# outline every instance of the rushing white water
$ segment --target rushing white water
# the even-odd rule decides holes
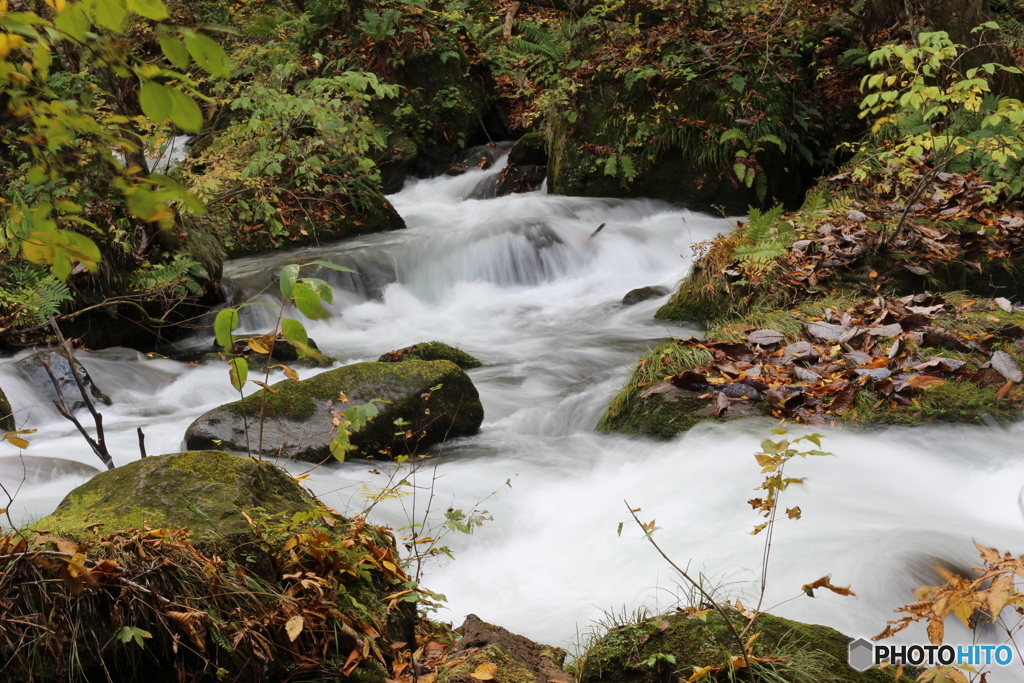
[[[371,518],[399,529],[419,522],[433,486],[432,517],[425,523],[440,533],[440,513],[449,507],[471,509],[479,499],[492,518],[470,536],[451,534],[444,539],[457,558],[427,564],[423,584],[449,598],[441,617],[458,622],[469,612],[541,641],[568,646],[606,612],[670,608],[688,592],[631,521],[624,500],[662,528],[654,537],[677,563],[706,576],[722,595],[756,604],[764,537],[747,534],[760,520],[746,503],[761,476],[752,456],[773,425],[767,421],[703,425],[668,443],[598,434],[592,428],[640,352],[664,336],[696,334],[697,330],[652,321],[659,300],[624,308],[619,301],[630,288],[674,284],[688,266],[691,245],[726,229],[728,223],[654,202],[567,198],[535,193],[485,200],[465,200],[476,185],[498,169],[418,182],[392,198],[410,228],[318,248],[246,259],[228,265],[238,296],[267,290],[274,272],[292,259],[330,259],[358,269],[359,277],[326,273],[337,289],[333,318],[307,325],[323,351],[346,362],[374,359],[388,350],[435,338],[455,344],[482,359],[485,366],[469,371],[484,401],[486,418],[480,435],[447,443],[439,465],[416,474],[417,496],[378,505]],[[973,542],[1024,553],[1019,493],[1024,477],[1020,448],[1024,425],[1008,427],[927,427],[866,433],[827,431],[823,447],[835,455],[794,462],[788,473],[808,480],[784,493],[783,505],[803,509],[803,520],[779,522],[771,551],[766,606],[800,595],[800,586],[829,573],[836,585],[851,585],[858,597],[843,598],[827,592],[786,602],[773,611],[784,616],[834,626],[853,636],[879,633],[894,608],[912,600],[911,588],[935,580],[934,561],[965,570],[978,562]],[[104,410],[110,449],[119,464],[139,457],[135,428],[144,427],[149,453],[176,451],[188,424],[201,413],[234,397],[223,365],[191,366],[129,353],[79,353],[79,357],[115,405]],[[56,468],[34,461],[11,509],[19,522],[43,516],[88,473],[66,463],[98,464],[82,440],[20,377],[12,359],[0,362],[0,381],[15,407],[19,426],[40,429],[26,455],[57,458]],[[356,512],[366,504],[359,491],[387,483],[388,467],[356,461],[315,469],[310,484],[330,506]],[[244,308],[243,326],[265,332],[277,314],[270,306]],[[22,477],[17,461],[0,460],[0,480],[11,489]],[[15,457],[18,450],[5,442],[0,457]],[[183,345],[196,349],[209,342],[198,338]],[[924,640],[912,631],[904,641]]]

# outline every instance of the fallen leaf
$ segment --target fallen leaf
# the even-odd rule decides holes
[[[285,626],[285,630],[290,642],[294,642],[304,628],[304,618],[300,615],[296,615],[287,620]]]
[[[476,667],[475,671],[470,674],[475,679],[482,680],[492,680],[497,672],[497,666],[494,664],[489,662],[485,662]]]
[[[1003,351],[994,351],[991,357],[991,363],[993,368],[1009,381],[1015,383],[1020,383],[1024,376],[1019,366],[1012,356]]]
[[[774,330],[766,329],[762,329],[750,333],[747,338],[752,343],[762,345],[769,345],[778,343],[782,341],[784,337],[782,334]]]

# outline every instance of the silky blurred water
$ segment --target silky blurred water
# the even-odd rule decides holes
[[[322,350],[346,363],[373,359],[389,350],[436,338],[459,346],[485,363],[469,373],[481,394],[487,416],[480,434],[445,444],[439,462],[416,473],[417,496],[379,504],[370,518],[398,529],[421,523],[437,535],[446,508],[486,509],[491,518],[470,535],[452,534],[443,539],[457,559],[433,560],[424,566],[423,584],[449,598],[441,617],[459,623],[468,612],[548,644],[569,646],[607,612],[671,608],[687,591],[630,520],[625,501],[661,528],[654,537],[677,563],[707,577],[721,595],[756,604],[764,537],[747,533],[760,521],[747,504],[761,476],[752,456],[773,425],[767,421],[702,425],[668,443],[594,433],[593,426],[641,352],[666,336],[699,334],[699,330],[652,320],[663,298],[628,307],[618,303],[629,289],[649,285],[673,286],[689,266],[691,246],[729,228],[727,222],[650,201],[555,197],[539,192],[485,200],[466,199],[495,169],[417,182],[391,198],[409,228],[331,245],[234,261],[226,268],[234,297],[256,297],[274,305],[243,308],[243,329],[265,332],[276,318],[274,274],[293,259],[327,259],[356,269],[358,276],[323,271],[337,291],[331,319],[306,325]],[[1024,553],[1019,495],[1024,477],[1021,423],[1005,427],[936,426],[869,432],[825,431],[824,448],[835,455],[794,462],[786,473],[808,480],[784,493],[784,507],[801,506],[804,519],[780,521],[774,536],[765,604],[784,616],[833,626],[854,637],[881,632],[893,609],[912,600],[911,588],[935,580],[934,562],[965,570],[978,562],[973,542]],[[121,351],[77,354],[114,405],[103,409],[110,449],[119,465],[139,457],[135,429],[143,426],[150,454],[178,451],[186,426],[201,413],[236,397],[223,365],[193,366]],[[16,358],[0,361],[0,382],[15,407],[19,426],[39,429],[25,455],[37,458],[22,469],[14,446],[0,443],[0,482],[18,494],[10,509],[19,523],[42,517],[99,463],[76,432],[17,373]],[[391,470],[378,462],[356,461],[317,468],[308,482],[327,503],[342,511],[356,512],[368,504],[361,492],[385,485]],[[800,586],[829,573],[835,585],[850,585],[858,597],[801,597]],[[208,336],[181,343],[192,351],[210,348]],[[970,642],[969,634],[951,631],[950,642]],[[921,632],[908,632],[904,642],[923,641]],[[1009,680],[1012,675],[997,671],[993,680]]]

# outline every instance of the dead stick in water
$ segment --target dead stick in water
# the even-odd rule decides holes
[[[587,244],[594,237],[605,227],[606,223],[601,223],[595,231],[588,236],[584,241],[584,244]]]

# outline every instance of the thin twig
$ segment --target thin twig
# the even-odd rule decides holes
[[[644,526],[628,502],[624,500],[631,516],[645,534],[646,538],[669,565],[688,581],[720,615],[738,644],[745,663],[750,683],[756,683],[746,647],[741,636],[729,619],[724,610],[719,604],[703,587],[681,568],[663,551]]]

